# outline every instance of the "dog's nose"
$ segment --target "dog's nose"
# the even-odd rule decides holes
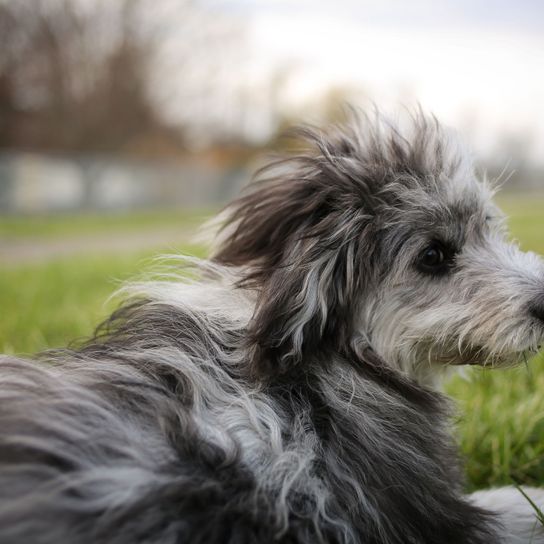
[[[544,300],[540,300],[542,301],[536,302],[531,304],[529,310],[531,316],[539,320],[544,323]]]

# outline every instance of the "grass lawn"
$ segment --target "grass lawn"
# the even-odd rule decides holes
[[[118,256],[78,256],[54,260],[43,264],[12,267],[0,271],[0,353],[31,353],[51,347],[59,347],[90,334],[96,325],[110,313],[118,303],[108,299],[124,281],[138,276],[152,265],[154,257],[162,252],[158,250]],[[184,253],[202,256],[202,249],[196,246],[185,246]]]
[[[60,214],[53,216],[8,216],[0,217],[0,238],[14,240],[30,237],[40,239],[69,237],[78,235],[108,233],[114,230],[118,232],[126,232],[165,227],[196,228],[211,212],[203,210],[182,211],[178,210],[155,210],[121,213],[102,213]]]
[[[98,322],[105,317],[112,304],[105,301],[122,281],[137,274],[151,256],[146,254],[103,258],[98,256],[63,259],[37,265],[8,268],[0,273],[0,303],[2,310],[0,317],[0,350],[9,353],[31,353],[49,347],[57,347],[90,333]]]
[[[104,258],[99,256],[75,257],[32,266],[27,265],[0,270],[0,351],[12,353],[30,353],[48,347],[60,346],[90,333],[95,325],[111,310],[113,303],[105,303],[107,298],[123,280],[138,274],[150,264],[152,256],[159,251]],[[512,477],[524,483],[544,486],[544,357],[531,361],[529,366],[507,371],[472,370],[448,383],[448,391],[459,402],[458,435],[462,450],[467,459],[468,487],[473,488],[512,483]],[[0,237],[51,237],[126,229],[134,230],[158,226],[196,225],[203,214],[180,216],[179,212],[162,214],[154,212],[120,216],[92,216],[25,219],[0,219]],[[512,197],[503,196],[500,203],[509,216],[512,233],[525,249],[544,254],[544,198]],[[187,247],[187,252],[198,255],[202,249]]]

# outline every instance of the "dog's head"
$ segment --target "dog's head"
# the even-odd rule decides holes
[[[418,114],[403,131],[380,119],[359,118],[329,133],[308,129],[299,130],[304,149],[263,169],[249,191],[227,209],[227,225],[215,259],[224,264],[240,267],[243,284],[257,290],[257,304],[249,332],[255,362],[268,370],[284,371],[312,358],[318,358],[330,352],[345,353],[356,344],[369,346],[391,365],[414,377],[435,365],[512,363],[536,349],[544,334],[544,265],[535,254],[521,252],[505,235],[500,212],[491,201],[492,191],[476,178],[468,156],[436,121]]]

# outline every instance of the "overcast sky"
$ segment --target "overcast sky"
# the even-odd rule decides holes
[[[255,69],[292,64],[296,72],[287,97],[295,107],[331,86],[360,86],[380,107],[396,110],[399,105],[420,102],[424,109],[432,111],[441,119],[463,131],[480,154],[491,153],[505,136],[526,139],[532,157],[544,164],[544,2],[535,0],[434,0],[338,0],[330,1],[308,0],[211,0],[206,4],[247,21],[250,49]]]

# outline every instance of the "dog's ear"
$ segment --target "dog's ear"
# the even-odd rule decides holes
[[[228,218],[215,260],[224,264],[240,267],[243,285],[255,289],[258,294],[255,312],[249,326],[248,334],[256,370],[261,373],[285,372],[330,349],[337,349],[348,342],[353,329],[365,265],[369,261],[368,248],[363,241],[370,225],[369,216],[364,214],[363,203],[368,197],[368,188],[363,176],[355,177],[349,174],[350,141],[331,142],[319,137],[319,153],[302,155],[275,163],[261,172],[261,180],[251,186],[249,193],[234,202],[227,210]]]
[[[322,247],[317,240],[308,239],[295,244],[280,265],[269,272],[261,287],[255,313],[250,326],[249,335],[253,350],[253,361],[260,373],[270,374],[287,372],[321,354],[325,356],[328,350],[338,351],[339,347],[348,343],[352,332],[357,297],[352,259],[353,251],[351,244],[340,244],[335,248]]]

